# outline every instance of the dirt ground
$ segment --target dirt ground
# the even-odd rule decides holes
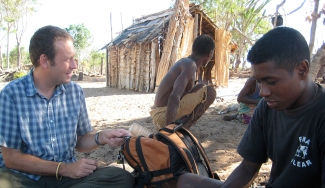
[[[229,175],[238,165],[242,159],[235,150],[240,141],[248,125],[240,123],[236,120],[230,121],[223,121],[222,118],[226,113],[231,114],[237,109],[238,104],[236,100],[237,95],[243,86],[247,78],[232,77],[229,81],[229,86],[216,88],[217,93],[217,97],[215,101],[206,112],[190,130],[203,145],[210,161],[212,169],[219,175],[222,180],[225,180]],[[147,128],[153,132],[155,132],[154,126],[152,120],[149,115],[150,108],[153,104],[155,94],[152,93],[138,92],[105,87],[105,81],[101,78],[92,77],[82,81],[76,81],[81,85],[85,92],[87,106],[89,114],[94,130],[98,131],[107,128],[121,128],[128,129],[132,123],[137,123]],[[80,154],[79,157],[89,157],[101,161],[105,165],[123,166],[116,163],[117,156],[119,148],[115,148],[105,145],[92,152],[88,153]],[[262,185],[268,178],[271,165],[271,161],[263,165],[257,178],[255,179],[256,185]]]
[[[235,150],[240,141],[248,125],[239,122],[235,120],[227,122],[222,120],[225,112],[234,113],[229,110],[236,110],[237,105],[236,97],[240,90],[243,86],[247,78],[232,77],[229,81],[229,86],[216,88],[217,93],[217,97],[215,101],[206,112],[190,130],[202,144],[207,154],[211,164],[212,170],[218,174],[222,180],[225,180],[234,169],[240,163],[242,159]],[[94,130],[99,131],[108,128],[117,128],[128,129],[132,123],[137,123],[149,129],[154,132],[155,130],[149,114],[150,108],[153,104],[155,93],[137,92],[106,87],[105,77],[84,77],[84,81],[76,81],[84,89],[89,116]],[[116,163],[119,147],[115,148],[105,145],[92,152],[82,153],[78,153],[78,158],[85,157],[97,160],[103,165],[110,165],[122,167],[122,165]],[[270,161],[263,165],[257,178],[255,179],[256,185],[262,185],[268,178],[271,165]],[[5,82],[0,82],[0,89],[7,83]],[[133,170],[127,166],[127,170]]]

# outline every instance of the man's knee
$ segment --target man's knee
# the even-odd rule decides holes
[[[105,187],[124,188],[130,188],[134,187],[134,178],[131,173],[121,168],[117,167],[102,167],[104,168],[99,168],[92,173],[88,176],[84,177],[81,179],[70,179],[67,185],[68,187],[73,188],[81,188],[96,187],[100,187],[107,188]]]
[[[110,172],[114,172],[114,175],[119,178],[121,182],[124,182],[130,185],[134,185],[134,179],[133,175],[129,172],[121,168],[117,167],[107,167],[112,171]]]
[[[200,84],[196,84],[192,89],[191,92],[195,92],[199,90],[204,86],[205,86],[205,84],[199,83]]]
[[[0,187],[19,187],[24,188],[35,187],[39,187],[37,181],[31,179],[26,176],[17,173],[10,170],[6,168],[0,167]]]
[[[208,103],[212,104],[216,98],[216,91],[213,86],[206,86],[207,88],[207,97]]]
[[[223,183],[223,182],[219,180],[217,180],[203,176],[195,174],[189,173],[184,173],[186,174],[182,174],[178,179],[177,184],[177,188],[192,188],[211,187],[216,187],[214,188],[221,187]]]
[[[184,173],[186,174],[183,174],[178,178],[177,183],[177,188],[185,188],[190,186],[187,184],[190,179],[189,180],[190,176],[189,173]]]

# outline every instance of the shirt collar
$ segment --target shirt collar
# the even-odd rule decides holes
[[[35,86],[33,75],[34,68],[32,68],[26,76],[27,81],[26,94],[28,96],[33,96],[37,94],[38,92]],[[56,88],[53,96],[57,94],[61,94],[61,93],[66,91],[64,84],[61,84],[56,87]]]

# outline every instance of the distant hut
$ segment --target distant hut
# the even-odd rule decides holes
[[[230,43],[231,37],[230,33],[219,29],[198,6],[192,4],[188,5],[188,0],[176,0],[174,8],[145,16],[135,20],[133,25],[124,30],[111,42],[104,47],[106,49],[107,79],[107,86],[122,89],[138,91],[154,92],[158,87],[163,77],[174,63],[179,59],[190,55],[192,43],[196,36],[203,34],[209,34],[216,42],[216,46],[215,57],[213,61],[217,62],[212,71],[212,76],[214,79],[214,85],[219,86],[227,86],[229,75],[229,63]]]

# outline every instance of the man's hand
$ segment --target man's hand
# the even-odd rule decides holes
[[[127,130],[121,129],[107,129],[102,131],[101,131],[99,135],[99,142],[102,144],[109,144],[109,145],[114,147],[119,146],[123,143],[125,139],[124,137],[126,136],[130,136],[131,134]]]
[[[68,164],[64,163],[61,164],[59,170],[59,175],[62,176],[69,177],[75,179],[81,178],[87,176],[91,174],[96,170],[97,166],[97,164],[95,160],[89,159],[81,159],[76,162]]]

